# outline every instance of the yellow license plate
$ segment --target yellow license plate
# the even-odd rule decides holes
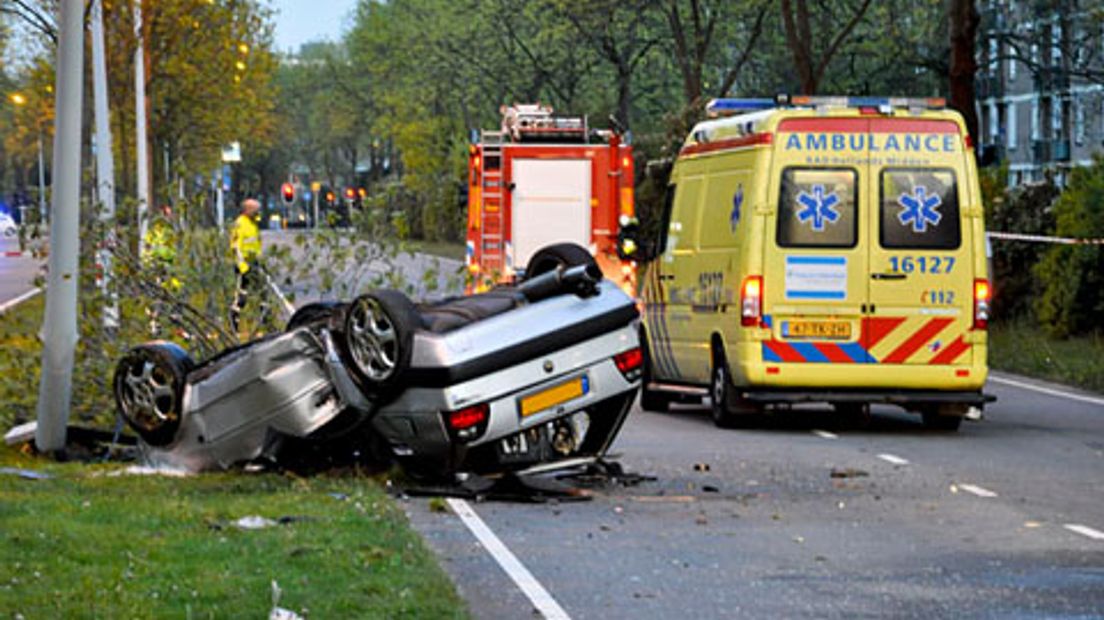
[[[831,339],[851,339],[851,324],[847,322],[833,321],[784,321],[783,326],[783,337],[790,338]]]
[[[519,407],[522,418],[566,402],[584,395],[589,392],[589,381],[585,375],[531,395],[519,399]]]

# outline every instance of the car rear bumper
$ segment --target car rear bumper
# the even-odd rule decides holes
[[[424,473],[445,474],[460,471],[486,471],[499,468],[519,469],[537,462],[546,462],[556,455],[531,453],[509,455],[500,453],[503,440],[563,420],[583,410],[591,417],[582,445],[592,456],[600,456],[618,430],[639,385],[639,378],[629,379],[619,371],[613,361],[615,355],[639,345],[634,324],[546,355],[538,356],[516,365],[454,385],[439,388],[411,387],[394,400],[381,407],[372,419],[373,426],[390,444],[395,455],[416,469],[427,467],[432,470]],[[453,411],[480,403],[489,404],[489,414],[485,430],[467,443],[454,438],[446,427],[442,412]],[[519,399],[585,376],[588,388],[585,394],[525,416],[520,413]],[[583,456],[579,452],[564,456]]]

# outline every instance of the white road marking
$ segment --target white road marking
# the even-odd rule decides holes
[[[997,376],[990,375],[989,380],[998,383],[1013,386],[1023,389],[1060,397],[1096,405],[1104,406],[1104,399],[1076,394],[1021,382]]]
[[[0,313],[6,312],[6,311],[31,298],[42,292],[41,288],[36,287],[7,302],[0,304]]]
[[[817,429],[813,429],[812,433],[822,438],[827,439],[837,439],[838,435],[835,434],[828,431]]]
[[[998,497],[997,493],[975,485],[963,483],[957,485],[959,489],[983,498],[989,498]]]
[[[890,463],[897,465],[908,465],[909,461],[903,458],[887,453],[879,454],[878,453],[877,457]]]
[[[1064,527],[1069,530],[1095,540],[1104,540],[1104,532],[1079,524],[1065,524]]]
[[[553,598],[550,593],[546,590],[463,499],[447,498],[446,502],[501,567],[528,598],[534,606],[545,618],[559,620],[570,620],[570,616]]]

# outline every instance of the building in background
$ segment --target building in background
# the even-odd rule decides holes
[[[1099,0],[983,0],[980,4],[982,19],[978,40],[977,98],[979,107],[979,150],[983,163],[1008,163],[1010,186],[1041,180],[1048,169],[1059,184],[1064,184],[1072,167],[1090,165],[1094,153],[1104,151],[1104,4]]]

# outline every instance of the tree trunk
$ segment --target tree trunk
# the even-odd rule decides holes
[[[950,45],[950,62],[949,79],[950,107],[958,111],[963,115],[971,139],[977,140],[978,122],[975,98],[975,76],[977,69],[975,54],[977,35],[980,17],[973,0],[951,0],[949,7]]]
[[[617,119],[624,131],[628,131],[631,127],[630,123],[631,85],[632,71],[627,63],[622,63],[618,68],[618,106]]]

